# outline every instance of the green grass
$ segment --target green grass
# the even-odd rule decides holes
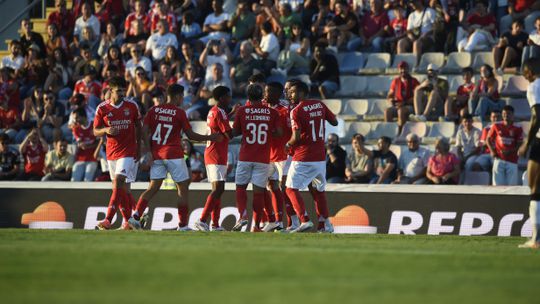
[[[134,232],[118,231],[37,231],[17,229],[1,229],[0,234],[0,297],[2,303],[237,303],[498,303],[538,303],[540,275],[540,252],[515,248],[523,239],[513,238],[433,236],[350,235],[329,235],[307,234],[300,235],[225,233]]]

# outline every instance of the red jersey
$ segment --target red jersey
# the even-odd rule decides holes
[[[482,146],[484,146],[484,154],[489,154],[490,152],[489,148],[488,148],[486,143],[487,137],[491,128],[491,126],[488,126],[483,128],[480,139],[479,141]]]
[[[64,36],[71,37],[75,24],[75,18],[73,14],[69,10],[65,10],[67,11],[63,14],[58,11],[52,12],[49,16],[47,22],[47,26],[53,23],[56,24],[59,33]]]
[[[206,164],[223,165],[227,165],[227,160],[228,146],[229,140],[227,136],[220,142],[214,142],[208,141],[207,144],[204,155],[205,162]],[[224,134],[231,130],[227,113],[216,105],[217,106],[212,107],[208,114],[207,119],[207,125],[209,130],[209,134],[219,133]]]
[[[288,156],[285,147],[290,138],[292,133],[289,109],[289,104],[281,103],[272,108],[278,112],[279,116],[278,125],[282,128],[283,132],[283,136],[275,138],[272,138],[271,142],[270,157],[270,162],[277,162],[286,160]]]
[[[84,82],[83,80],[79,80],[75,85],[74,90],[74,94],[75,94],[79,93],[84,95],[86,99],[87,103],[88,102],[90,95],[95,95],[94,96],[99,98],[101,95],[101,91],[102,87],[100,82],[96,81],[93,81],[89,83]]]
[[[335,120],[335,115],[329,110],[325,104],[317,100],[304,100],[299,103],[291,112],[292,131],[300,130],[300,140],[292,147],[293,151],[293,161],[311,162],[326,161],[325,144],[325,121]]]
[[[460,96],[465,97],[469,97],[471,92],[473,92],[475,88],[475,84],[471,82],[472,83],[467,84],[467,83],[464,84],[459,86],[457,90],[457,95]]]
[[[417,79],[411,76],[409,76],[406,81],[402,81],[401,77],[397,77],[392,80],[391,84],[390,89],[393,93],[394,97],[393,99],[397,102],[402,102],[410,99],[413,97],[415,88],[420,84]]]
[[[523,140],[523,131],[520,126],[510,125],[506,125],[501,122],[492,125],[491,129],[488,134],[488,139],[495,142],[495,150],[497,157],[503,160],[515,163],[518,161],[517,149],[519,145]],[[513,151],[511,154],[508,152]]]
[[[28,174],[36,174],[42,176],[44,175],[44,167],[46,152],[44,148],[40,142],[36,145],[27,145],[25,149],[22,152],[24,159],[25,166],[24,167],[24,172]]]
[[[169,27],[169,32],[174,33],[176,32],[177,22],[176,16],[172,13],[168,13],[166,16],[162,16],[158,14],[154,14],[151,19],[151,31],[153,32],[157,30],[157,25],[158,21],[162,19],[166,20]]]
[[[390,22],[390,26],[393,33],[394,37],[399,37],[404,34],[405,34],[407,27],[408,19],[406,18],[399,20],[396,18]]]
[[[83,143],[87,145],[92,145],[96,140],[96,139],[93,133],[93,129],[92,124],[88,124],[88,126],[84,127],[79,125],[73,126],[72,131],[73,135],[77,143]],[[88,162],[96,161],[96,158],[94,157],[95,147],[91,148],[83,148],[79,147],[76,152],[75,157],[75,161]]]
[[[8,129],[12,127],[17,121],[19,116],[17,110],[13,108],[10,108],[6,109],[0,108],[0,129]]]
[[[149,129],[150,142],[153,159],[184,159],[184,154],[182,146],[182,132],[191,129],[191,125],[190,125],[185,111],[172,104],[162,104],[151,108],[145,116],[144,123]]]
[[[269,163],[272,138],[272,131],[276,129],[279,124],[279,112],[262,104],[257,104],[250,103],[250,106],[243,106],[238,109],[235,118],[233,129],[237,132],[242,134],[242,138],[239,155],[239,161],[255,162],[260,163]]]
[[[471,25],[481,25],[483,28],[492,24],[496,25],[496,18],[491,14],[487,14],[483,16],[478,15],[480,14],[474,13],[467,18],[467,22]],[[495,35],[495,30],[491,31],[492,35]]]
[[[102,102],[97,108],[94,123],[94,128],[110,127],[113,126],[120,130],[117,135],[106,135],[107,139],[106,150],[108,160],[115,160],[127,157],[137,157],[137,141],[139,140],[136,136],[136,125],[141,120],[141,116],[137,103],[128,99],[124,99],[119,105],[115,106],[109,101]]]
[[[126,18],[124,26],[125,26],[125,31],[126,31],[128,35],[133,36],[137,34],[135,31],[134,27],[132,26],[132,22],[136,20],[141,20],[143,25],[144,31],[147,32],[150,30],[150,18],[147,13],[140,16],[138,16],[136,12],[132,12],[134,13],[129,14]]]

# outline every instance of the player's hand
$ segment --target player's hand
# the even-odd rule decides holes
[[[523,143],[518,150],[518,155],[521,157],[526,157],[527,151],[528,153],[527,145],[524,143]]]
[[[119,132],[119,130],[117,128],[113,127],[108,127],[106,133],[109,135],[114,136],[118,134]]]

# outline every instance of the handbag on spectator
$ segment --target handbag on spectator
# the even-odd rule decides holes
[[[421,30],[423,25],[423,19],[427,8],[424,8],[423,12],[421,16],[421,21],[420,26],[417,27],[412,29],[411,32],[412,34],[415,38],[416,39],[420,38],[421,34]]]

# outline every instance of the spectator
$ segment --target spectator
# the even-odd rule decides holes
[[[510,27],[513,21],[518,20],[523,20],[526,30],[530,31],[533,27],[536,18],[540,17],[540,2],[533,0],[508,0],[508,15],[503,16],[500,21],[499,26],[499,31],[502,33],[506,32]]]
[[[428,162],[426,174],[429,184],[434,184],[455,185],[459,183],[460,169],[460,162],[457,156],[449,151],[450,149],[450,144],[446,138],[440,137],[435,144],[435,155],[431,156]]]
[[[171,67],[166,63],[162,61],[162,62],[158,64],[158,71],[154,73],[153,82],[150,87],[150,91],[156,90],[165,90],[168,86],[177,82],[178,80],[175,74],[173,74]]]
[[[24,160],[24,171],[17,179],[21,180],[36,181],[40,181],[44,174],[44,168],[45,156],[48,150],[48,145],[44,138],[40,134],[39,130],[34,128],[28,134],[21,144],[19,150]]]
[[[343,183],[345,180],[345,174],[347,155],[346,151],[340,147],[339,143],[339,139],[337,134],[331,133],[328,136],[326,146],[326,180],[330,183]]]
[[[105,33],[102,33],[99,43],[99,47],[97,52],[98,56],[102,57],[106,57],[108,55],[108,51],[113,47],[118,50],[119,59],[121,54],[120,52],[120,48],[123,42],[123,35],[118,34],[117,30],[113,23],[109,23],[106,25],[106,29]]]
[[[151,57],[154,61],[158,61],[164,58],[167,50],[167,47],[172,46],[176,49],[178,49],[178,42],[175,34],[168,32],[167,20],[159,19],[157,26],[157,31],[148,38],[146,46],[146,56]]]
[[[486,64],[481,67],[480,72],[481,77],[479,81],[476,85],[468,104],[468,112],[474,116],[478,117],[482,120],[486,120],[486,116],[492,111],[497,110],[501,111],[504,105],[504,102],[499,100],[499,96],[498,87],[499,83],[493,72],[493,68]]]
[[[21,117],[22,124],[22,128],[28,133],[31,129],[35,128],[40,117],[40,113],[42,113],[44,101],[43,102],[44,94],[43,89],[37,85],[32,91],[29,97],[25,98],[23,102],[23,109]],[[21,139],[16,139],[16,143],[22,142],[23,138]]]
[[[149,58],[145,57],[142,52],[142,46],[137,45],[132,47],[130,52],[131,54],[131,59],[127,61],[126,66],[126,73],[125,78],[127,79],[135,77],[135,72],[137,67],[141,67],[146,73],[149,78],[152,71],[152,64]]]
[[[82,37],[79,41],[79,42],[78,46],[84,45],[88,45],[91,53],[92,57],[97,57],[98,53],[99,43],[99,35],[97,35],[93,32],[92,28],[87,26],[82,29]],[[74,51],[74,55],[75,53],[76,55],[79,50],[77,46],[72,48]]]
[[[334,19],[335,15],[330,9],[329,0],[317,0],[318,13],[314,14],[312,18],[311,27],[311,31],[315,37],[320,37],[324,35],[325,31],[325,27]]]
[[[75,24],[74,30],[73,32],[75,45],[78,47],[80,41],[84,39],[82,33],[84,28],[90,27],[95,35],[100,35],[101,33],[100,23],[96,16],[92,14],[92,9],[88,3],[82,3],[82,16],[76,19]]]
[[[500,121],[501,119],[501,115],[500,111],[491,111],[490,118],[491,124],[483,128],[479,143],[480,143],[482,154],[479,155],[476,160],[472,167],[472,171],[491,171],[492,163],[493,165],[493,160],[491,156],[490,150],[486,143],[487,137],[492,125]]]
[[[9,145],[10,139],[6,134],[0,134],[0,181],[9,181],[15,179],[19,172],[19,154],[14,150],[10,149]]]
[[[261,29],[262,35],[260,42],[254,39],[252,41],[254,48],[255,52],[260,59],[266,75],[272,68],[276,67],[277,62],[280,50],[279,40],[273,32],[271,24],[267,22],[263,24]]]
[[[260,3],[255,2],[252,6],[252,10],[256,16],[256,27],[254,33],[254,38],[258,40],[261,38],[261,29],[263,24],[270,22],[272,28],[272,32],[277,33],[280,29],[279,20],[279,16],[278,7],[274,4],[272,0],[261,0]]]
[[[422,0],[415,0],[410,2],[413,12],[410,13],[407,23],[407,35],[398,41],[397,46],[397,53],[400,54],[412,51],[417,57],[417,62],[419,62],[421,56],[426,49],[429,49],[429,46],[434,44],[433,35],[433,28],[436,18],[436,12],[431,8],[425,7]]]
[[[65,37],[60,34],[56,25],[55,24],[51,24],[47,26],[47,31],[48,39],[46,43],[46,52],[48,56],[52,56],[53,52],[56,48],[61,48],[67,53],[69,49],[68,44]],[[35,53],[36,51],[38,55],[41,51],[37,45],[33,44],[27,49],[27,53],[33,48]]]
[[[181,72],[184,72],[187,65],[191,65],[196,69],[197,75],[201,76],[205,72],[204,71],[199,61],[200,57],[199,56],[195,56],[193,47],[188,43],[187,42],[183,42],[181,48],[181,53],[182,55],[180,59],[181,64],[180,69]]]
[[[508,105],[503,107],[502,112],[502,122],[493,124],[487,136],[486,143],[493,159],[493,170],[492,168],[493,185],[518,185],[518,156],[517,152],[523,140],[523,131],[521,127],[514,125],[514,108]]]
[[[197,105],[199,101],[200,92],[202,88],[203,79],[198,75],[198,70],[191,64],[189,63],[185,66],[183,76],[179,79],[178,83],[184,87],[184,98],[182,108],[186,110],[191,107]]]
[[[230,15],[223,11],[223,0],[212,0],[212,8],[214,12],[206,17],[204,23],[203,28],[203,32],[207,35],[199,39],[203,42],[201,43],[207,44],[211,40],[224,40],[228,42],[230,38],[228,23],[230,19]]]
[[[370,184],[389,184],[396,180],[397,176],[397,165],[398,161],[396,156],[390,149],[391,143],[391,139],[386,136],[381,136],[377,143],[378,150],[371,151],[362,146],[361,147],[363,151],[362,152],[366,154],[373,160],[374,166],[374,174],[370,180]]]
[[[481,131],[473,126],[472,121],[472,116],[469,114],[467,114],[462,117],[461,122],[461,126],[458,130],[456,136],[456,141],[455,145],[457,149],[458,156],[461,161],[461,167],[466,169],[464,171],[471,171],[475,162],[481,154],[481,146],[480,141]]]
[[[23,84],[20,89],[21,97],[24,98],[28,96],[27,93],[34,86],[43,84],[45,82],[48,72],[47,66],[43,60],[38,57],[39,51],[37,45],[32,45],[29,49],[28,55],[26,56],[24,65],[19,71],[19,81]]]
[[[81,44],[80,51],[81,58],[76,62],[73,75],[74,81],[78,81],[85,77],[85,73],[86,69],[92,67],[95,71],[99,71],[101,66],[101,62],[94,58],[94,56],[90,47],[88,44]]]
[[[200,26],[197,22],[195,22],[192,12],[188,11],[183,14],[182,19],[182,25],[180,31],[180,37],[191,43],[195,43],[195,39],[197,39],[201,36],[202,32],[202,30]]]
[[[348,160],[346,164],[345,175],[345,182],[352,183],[358,183],[365,184],[369,183],[372,177],[373,173],[373,163],[371,158],[364,151],[367,149],[364,146],[364,136],[361,134],[354,134],[352,141],[352,152],[348,156]]]
[[[427,182],[426,173],[428,162],[430,157],[430,153],[426,148],[420,147],[420,139],[415,133],[411,133],[406,136],[407,144],[407,149],[402,149],[398,162],[398,173],[397,178],[394,183],[401,184],[424,184]]]
[[[126,96],[135,98],[135,99],[142,107],[142,112],[146,113],[147,110],[152,106],[152,102],[150,94],[150,89],[151,83],[142,67],[137,67],[136,69],[135,78],[129,78],[129,83],[127,91]]]
[[[521,65],[522,66],[525,61],[530,58],[540,58],[540,17],[538,17],[535,21],[535,30],[530,33],[528,38],[527,45],[524,47]]]
[[[46,55],[46,49],[44,41],[42,36],[38,33],[31,30],[31,23],[30,19],[25,18],[21,20],[20,37],[19,41],[20,41],[22,49],[22,53],[23,57],[27,54],[28,48],[33,44],[39,47],[40,51],[39,52],[39,57],[43,59]]]
[[[242,41],[250,39],[253,35],[256,23],[255,22],[255,15],[250,11],[248,1],[239,1],[237,7],[236,11],[228,22],[228,26],[232,31],[231,42],[237,44],[241,43]]]
[[[235,176],[238,160],[238,154],[233,151],[232,152],[229,148],[227,155],[227,172],[226,181],[229,182],[234,182],[235,180]]]
[[[335,16],[333,20],[326,25],[325,29],[325,33],[328,33],[338,29],[339,33],[337,40],[337,44],[339,49],[345,47],[349,51],[353,51],[355,46],[349,42],[354,42],[354,39],[358,37],[357,34],[359,30],[359,24],[358,17],[350,9],[350,8],[345,1],[339,1],[335,3]]]
[[[125,32],[124,37],[125,35],[121,49],[123,55],[124,53],[127,57],[127,53],[131,51],[134,47],[139,47],[141,51],[141,55],[145,47],[148,39],[149,35],[144,28],[144,24],[142,20],[136,19],[132,21],[132,27],[131,25],[132,30],[128,33]],[[133,32],[133,34],[130,33]]]
[[[14,72],[11,68],[7,67],[0,69],[0,98],[4,98],[8,100],[8,104],[10,108],[16,108],[16,109],[20,108],[20,97],[22,94],[19,88],[19,84]]]
[[[72,91],[70,87],[72,80],[73,71],[68,60],[67,56],[62,48],[56,48],[53,53],[53,57],[50,57],[51,62],[51,66],[49,68],[49,74],[45,82],[44,87],[51,89],[54,92],[58,94],[60,100],[66,101],[72,95]]]
[[[73,156],[67,150],[67,141],[63,140],[57,140],[54,144],[54,150],[48,152],[45,159],[45,176],[43,176],[42,181],[67,181],[71,180],[71,176],[74,160]]]
[[[203,51],[200,56],[199,61],[202,67],[206,68],[205,80],[209,80],[212,75],[212,66],[216,63],[220,63],[224,71],[224,77],[229,79],[230,73],[230,64],[233,60],[232,54],[225,41],[226,40],[210,40]]]
[[[101,102],[100,98],[101,94],[102,85],[99,81],[95,80],[97,72],[91,64],[85,67],[84,73],[84,77],[76,83],[74,88],[73,95],[77,94],[81,94],[85,96],[85,100],[92,108],[97,109],[97,107]]]
[[[155,33],[161,31],[159,27],[160,22],[164,22],[163,27],[166,32],[176,33],[177,27],[177,17],[173,13],[169,11],[169,8],[166,2],[155,2],[155,8],[154,13],[151,18],[151,33]]]
[[[146,5],[145,1],[141,0],[134,0],[134,11],[128,15],[125,19],[124,24],[124,40],[129,36],[135,36],[142,33],[146,33],[148,34],[150,30],[151,22],[150,18],[146,12]],[[139,29],[134,29],[135,21],[141,21]]]
[[[70,119],[72,122],[69,126],[71,129],[77,145],[77,150],[76,150],[71,181],[84,181],[88,182],[94,180],[95,173],[97,169],[97,161],[94,155],[97,145],[97,140],[93,133],[93,126],[91,121],[89,122],[87,118],[87,114],[84,108],[77,108],[72,114]]]
[[[16,138],[20,138],[24,137],[25,133],[23,130],[21,130],[22,125],[19,113],[18,108],[9,107],[9,100],[4,96],[0,96],[0,134],[4,134],[8,135],[11,140],[15,140]],[[19,132],[23,132],[23,134],[18,134]]]
[[[56,99],[55,95],[51,90],[45,91],[43,101],[44,99],[43,109],[37,122],[38,127],[46,141],[50,143],[54,142],[60,139],[62,135],[62,133],[60,128],[63,122],[63,119],[65,115],[65,107],[60,103]]]
[[[448,96],[449,85],[447,80],[442,78],[438,77],[439,67],[433,64],[429,64],[427,70],[427,79],[414,89],[414,108],[415,114],[412,118],[417,121],[425,121],[428,119],[433,120],[441,115],[443,112],[445,102]]]
[[[358,45],[361,46],[365,49],[372,52],[381,52],[383,48],[385,29],[389,24],[388,14],[384,9],[381,0],[370,0],[370,11],[365,14],[361,19],[358,39],[354,42],[349,42],[349,46],[352,46],[353,50],[356,50]],[[357,47],[355,44],[356,41]]]
[[[167,64],[170,67],[171,73],[174,76],[178,78],[181,76],[182,72],[182,63],[177,50],[174,46],[168,46],[167,49],[165,57],[163,58],[159,64],[160,65],[163,63]]]
[[[240,58],[238,58],[233,62],[233,66],[230,72],[230,77],[233,89],[233,94],[242,95],[246,93],[248,79],[251,75],[255,74],[260,73],[262,69],[258,60],[253,57],[253,47],[250,41],[246,40],[241,43],[240,48]]]
[[[55,0],[55,8],[57,9],[48,16],[47,25],[55,24],[57,30],[65,35],[68,40],[71,39],[75,23],[75,17],[71,12],[67,10],[66,5],[66,0]]]
[[[407,23],[408,21],[405,15],[405,10],[400,6],[395,6],[393,9],[394,17],[389,24],[385,26],[385,33],[388,37],[384,39],[384,46],[385,50],[391,53],[396,53],[397,49],[397,42],[407,36]]]
[[[290,3],[282,1],[279,4],[279,19],[280,31],[277,32],[278,36],[287,39],[291,38],[293,24],[301,24],[302,21],[300,16],[295,12],[294,13]]]
[[[339,76],[339,66],[336,57],[326,52],[326,45],[319,42],[315,44],[313,58],[310,64],[310,78],[313,86],[317,87],[319,93],[323,99],[329,98],[333,96],[339,88],[340,83]]]
[[[9,44],[9,48],[10,54],[7,56],[3,57],[0,64],[0,68],[4,68],[7,67],[12,69],[16,72],[22,67],[24,63],[24,59],[22,55],[22,48],[20,42],[16,40],[12,40]]]
[[[104,58],[103,59],[103,67],[101,76],[105,81],[107,78],[108,72],[111,66],[115,66],[113,73],[119,73],[119,75],[125,75],[125,67],[123,59],[121,53],[120,48],[116,45],[111,45],[108,49]]]
[[[186,159],[186,163],[191,173],[190,177],[192,182],[198,182],[202,181],[205,177],[205,171],[203,155],[198,151],[194,147],[192,143],[187,139],[182,139],[182,145],[184,153]]]
[[[474,71],[471,67],[467,67],[462,70],[462,74],[464,83],[459,86],[456,93],[456,96],[448,99],[445,105],[445,121],[454,121],[461,117],[469,111],[467,109],[468,105],[468,101],[472,94],[475,88],[475,84],[472,80]]]
[[[310,42],[308,38],[304,35],[300,24],[293,24],[291,30],[291,38],[286,39],[284,49],[280,52],[277,65],[280,70],[286,75],[290,72],[293,74],[307,74],[309,71],[309,58],[311,57]]]
[[[73,141],[73,133],[72,126],[76,123],[75,118],[73,113],[79,110],[79,109],[85,112],[87,121],[93,122],[95,115],[96,110],[88,105],[86,101],[85,96],[81,94],[76,94],[69,99],[69,108],[68,110],[70,113],[68,122],[64,124],[61,128],[62,130],[63,138],[71,142]],[[102,93],[103,96],[103,90]]]
[[[413,105],[413,100],[415,89],[419,84],[418,80],[410,75],[409,70],[409,66],[406,61],[402,61],[398,65],[400,75],[393,80],[390,86],[387,97],[389,106],[385,111],[384,122],[392,122],[395,117],[397,117],[397,123],[399,127],[399,133],[400,133],[410,114],[414,112]]]
[[[204,99],[208,99],[212,97],[212,93],[213,89],[219,86],[224,86],[231,89],[231,84],[230,80],[224,77],[224,71],[222,66],[219,62],[212,65],[212,69],[211,78],[205,81],[204,85],[200,93],[200,97]]]
[[[471,52],[485,50],[489,50],[495,42],[496,20],[494,16],[488,12],[486,3],[482,0],[478,0],[476,3],[474,12],[470,15],[467,18],[463,25],[464,28],[467,32],[468,36],[459,41],[458,46],[458,50],[461,52]]]
[[[498,45],[493,48],[494,66],[498,73],[502,75],[506,68],[516,68],[520,67],[523,50],[528,40],[528,34],[523,31],[523,24],[521,20],[515,20],[512,24],[512,31],[504,33],[499,41]]]

